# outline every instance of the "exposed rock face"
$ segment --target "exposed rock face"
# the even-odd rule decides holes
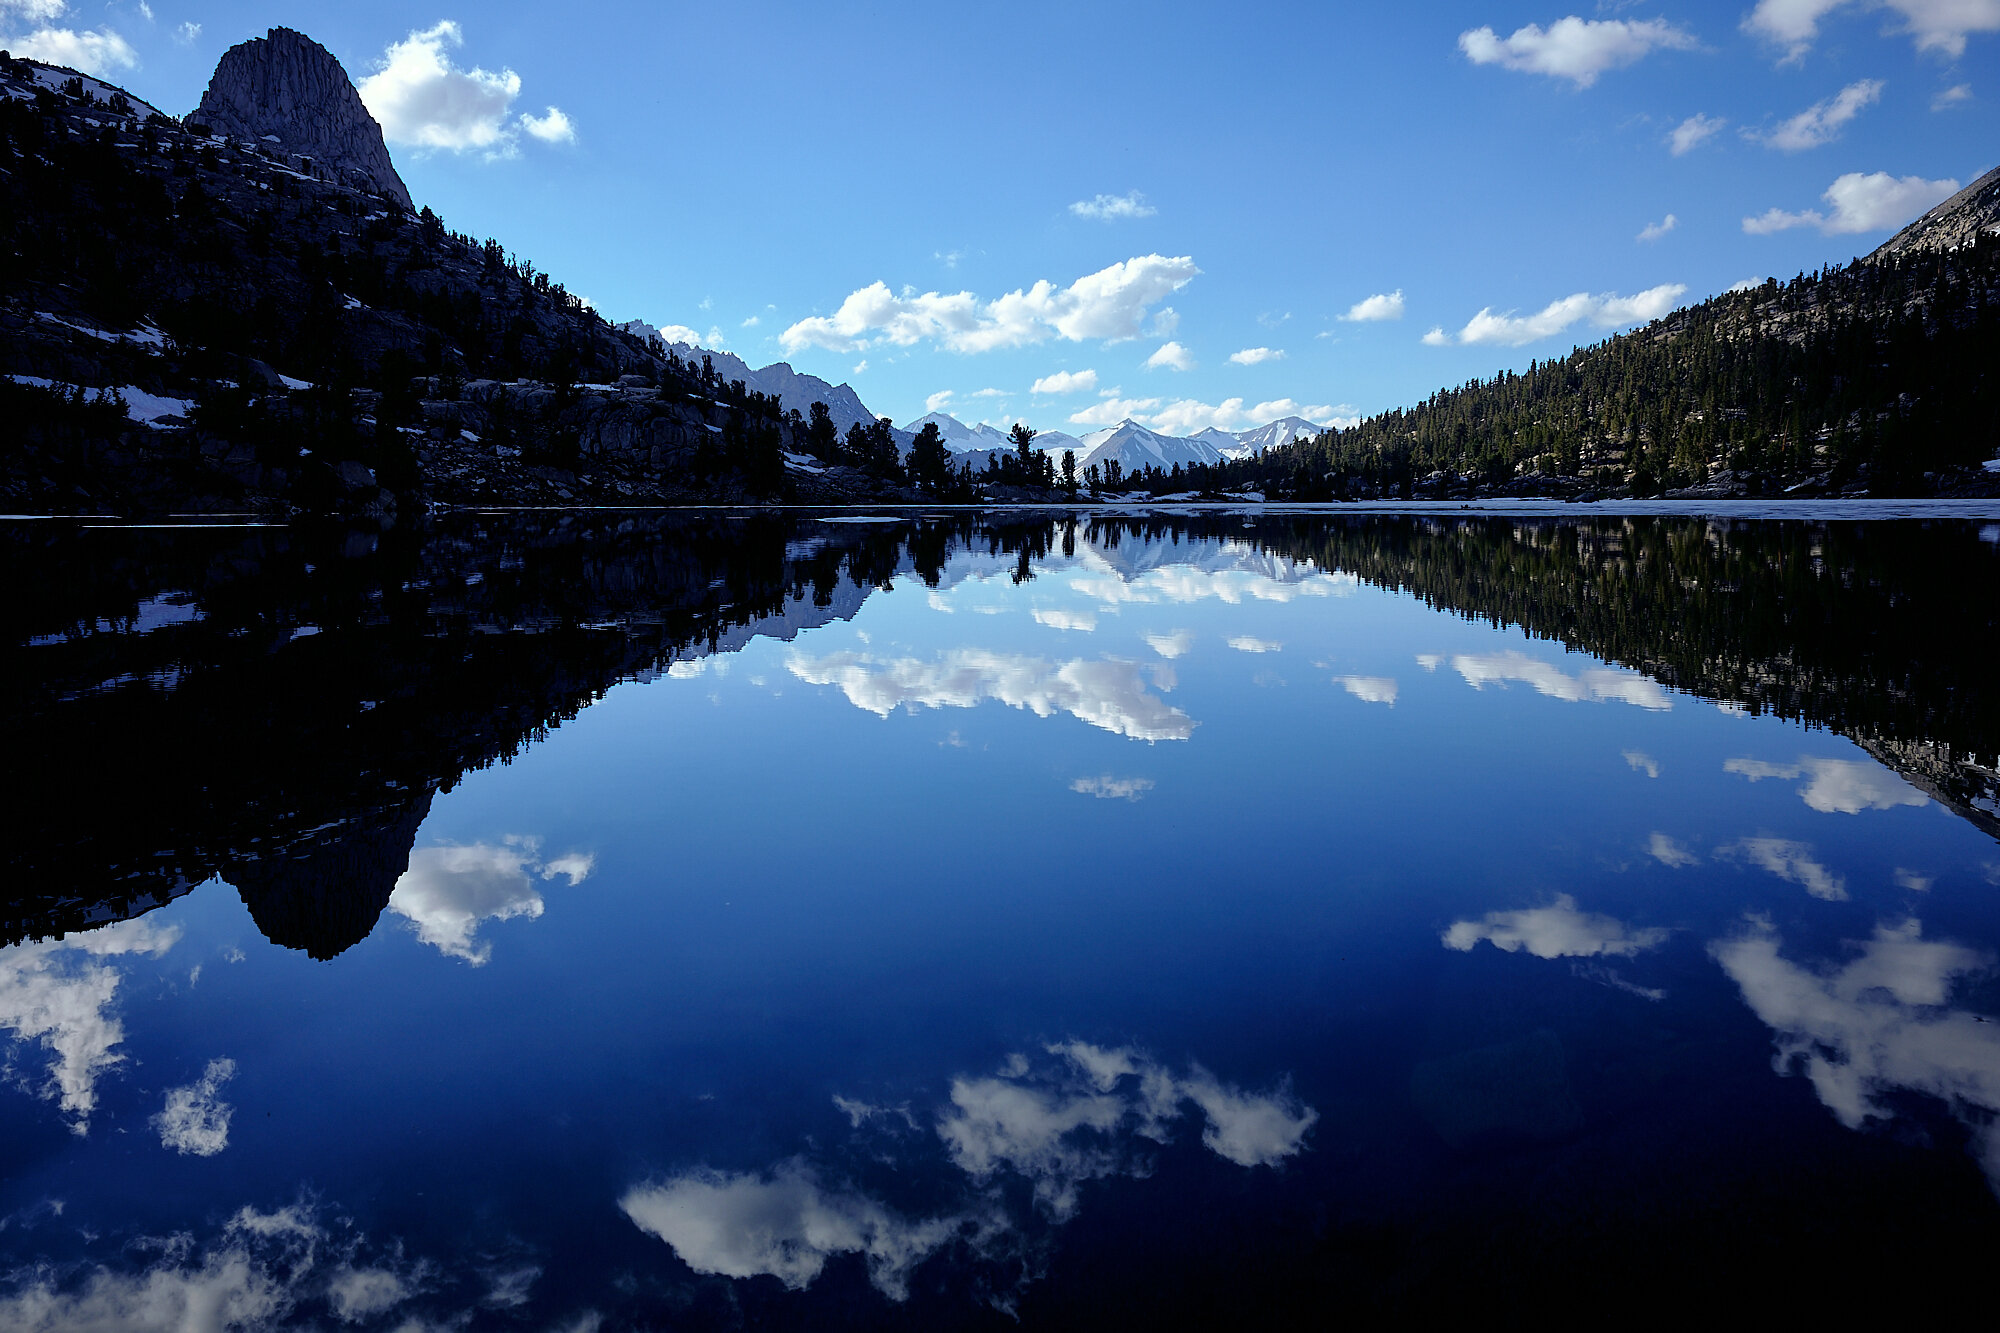
[[[338,60],[322,46],[296,31],[280,27],[271,29],[267,37],[239,43],[223,54],[194,118],[230,136],[260,142],[273,135],[283,151],[312,158],[409,208],[411,197],[391,162],[380,126],[370,114]]]
[[[1904,229],[1870,255],[1869,259],[1881,259],[1922,250],[1956,250],[1969,244],[1981,234],[2000,231],[2000,167],[1990,171]]]

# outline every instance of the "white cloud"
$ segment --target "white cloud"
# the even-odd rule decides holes
[[[1893,873],[1893,879],[1897,886],[1913,892],[1928,892],[1935,882],[1934,877],[1926,876],[1903,867],[1897,867]]]
[[[1098,194],[1093,199],[1074,202],[1069,205],[1069,212],[1080,217],[1105,221],[1151,217],[1157,214],[1157,209],[1147,203],[1144,196],[1135,190],[1121,196]]]
[[[60,939],[0,948],[0,1025],[20,1041],[37,1041],[50,1055],[49,1073],[39,1095],[56,1102],[75,1133],[86,1134],[95,1108],[97,1081],[122,1061],[123,1024],[112,1007],[122,976],[117,968],[100,960],[127,954],[164,955],[180,937],[177,925],[158,930],[140,918]]]
[[[1247,366],[1255,365],[1270,361],[1284,359],[1286,353],[1281,349],[1276,349],[1260,346],[1242,349],[1231,354],[1227,359],[1232,363]]]
[[[1930,106],[1933,111],[1941,111],[1970,102],[1974,97],[1969,83],[1961,83],[1939,91],[1932,99]]]
[[[1693,35],[1662,20],[1586,20],[1569,15],[1544,28],[1531,22],[1503,40],[1489,26],[1462,32],[1457,45],[1474,64],[1497,64],[1506,69],[1569,79],[1579,88],[1591,86],[1602,73],[1634,63],[1656,49],[1693,49],[1697,44]]]
[[[1766,280],[1762,278],[1746,278],[1730,285],[1725,291],[1732,294],[1755,290],[1763,286]]]
[[[1635,237],[1636,241],[1645,242],[1655,241],[1676,229],[1678,225],[1677,216],[1670,212],[1660,222],[1647,224]]]
[[[1301,597],[1349,596],[1358,582],[1354,575],[1310,572],[1311,566],[1290,566],[1280,578],[1259,569],[1204,569],[1191,565],[1176,565],[1152,569],[1128,579],[1109,569],[1079,573],[1069,578],[1071,588],[1098,599],[1107,609],[1123,604],[1193,603],[1213,598],[1234,606],[1250,600],[1286,603]],[[1179,645],[1183,652],[1192,635],[1179,630],[1172,637],[1145,636],[1155,650],[1165,653],[1162,643]]]
[[[1393,678],[1374,676],[1342,675],[1334,678],[1348,693],[1365,702],[1386,704],[1393,707],[1398,696],[1399,689],[1398,682]]]
[[[1807,1076],[1823,1104],[1849,1129],[1896,1115],[1888,1096],[1899,1088],[1941,1099],[1964,1124],[1991,1184],[2000,1187],[2000,1026],[1948,1005],[1957,978],[1986,969],[1991,960],[1970,947],[1923,939],[1920,922],[1912,919],[1897,926],[1880,925],[1852,958],[1838,967],[1807,968],[1780,957],[1779,940],[1768,921],[1753,919],[1742,935],[1711,944],[1709,952],[1738,986],[1755,1016],[1773,1029],[1779,1072]]]
[[[1797,764],[1783,765],[1746,758],[1733,758],[1724,762],[1724,771],[1746,777],[1754,783],[1769,778],[1790,780],[1805,776],[1809,780],[1799,793],[1809,808],[1825,813],[1859,813],[1864,810],[1927,805],[1930,799],[1900,777],[1874,761],[1801,757]]]
[[[806,1163],[782,1163],[770,1176],[696,1171],[663,1183],[632,1188],[619,1201],[619,1206],[640,1229],[663,1240],[695,1271],[739,1278],[770,1275],[797,1291],[810,1283],[834,1254],[859,1253],[865,1257],[872,1283],[894,1300],[906,1299],[909,1271],[953,1237],[959,1223],[953,1217],[914,1223],[858,1192],[824,1186]]]
[[[1418,665],[1427,672],[1434,673],[1446,660],[1442,654],[1418,654],[1415,658]]]
[[[408,869],[398,878],[387,907],[412,922],[421,941],[478,967],[490,959],[491,944],[473,939],[481,923],[521,917],[538,918],[545,909],[534,878],[545,882],[561,874],[573,886],[587,877],[593,866],[593,857],[573,854],[545,862],[539,858],[536,839],[514,836],[500,842],[420,848],[412,853]]]
[[[1035,607],[1031,612],[1032,618],[1039,624],[1065,631],[1094,631],[1097,626],[1097,617],[1093,612],[1086,610]]]
[[[1037,395],[1051,395],[1097,391],[1098,377],[1094,369],[1086,369],[1078,372],[1060,371],[1036,379],[1031,386],[1030,393]]]
[[[1890,9],[1904,20],[1898,30],[1913,37],[1918,50],[1957,59],[1963,55],[1970,33],[2000,31],[2000,0],[1761,0],[1743,22],[1744,29],[1784,49],[1786,62],[1801,59],[1817,38],[1820,20],[1838,8]]]
[[[15,16],[21,21],[48,23],[60,18],[67,12],[67,0],[0,0],[0,13]],[[150,18],[150,12],[145,15]]]
[[[1813,897],[1827,901],[1845,901],[1848,897],[1842,878],[1814,859],[1811,845],[1801,842],[1769,837],[1744,838],[1730,847],[1718,849],[1719,855],[1739,855],[1783,880],[1800,885]]]
[[[1422,336],[1420,341],[1425,345],[1434,347],[1451,345],[1452,339],[1441,326],[1434,326]]]
[[[1195,369],[1195,363],[1191,353],[1178,341],[1169,341],[1162,344],[1144,363],[1145,369],[1167,368],[1180,372]]]
[[[1188,740],[1196,724],[1188,716],[1147,691],[1136,666],[1122,661],[1074,659],[1060,664],[1023,655],[962,648],[928,663],[911,657],[884,661],[848,651],[814,659],[794,653],[786,664],[796,677],[811,684],[838,686],[853,705],[885,717],[899,707],[911,709],[952,707],[969,708],[990,699],[1046,717],[1064,712],[1092,725],[1135,740]]]
[[[1649,778],[1657,779],[1661,772],[1661,767],[1657,759],[1643,752],[1635,750],[1622,751],[1622,756],[1634,771],[1644,771]]]
[[[209,1062],[201,1078],[196,1083],[168,1090],[162,1110],[153,1117],[151,1122],[160,1135],[163,1146],[187,1155],[214,1156],[227,1147],[232,1108],[218,1099],[221,1086],[235,1075],[234,1060],[219,1058]]]
[[[1072,791],[1102,799],[1121,799],[1134,803],[1156,785],[1153,779],[1139,777],[1120,778],[1107,774],[1094,777],[1079,777],[1071,782],[1070,787]]]
[[[867,358],[863,358],[851,368],[850,374],[857,375],[865,373],[869,366],[869,362]]]
[[[1154,312],[1146,331],[1152,337],[1168,338],[1172,336],[1179,326],[1180,316],[1172,306],[1163,306]]]
[[[789,353],[812,345],[834,351],[855,351],[882,341],[905,347],[930,338],[957,352],[980,352],[1039,343],[1054,335],[1074,342],[1091,338],[1114,342],[1138,336],[1149,308],[1191,281],[1200,271],[1189,256],[1169,257],[1153,254],[1121,261],[1060,288],[1044,280],[983,304],[971,293],[894,293],[881,281],[851,293],[833,315],[812,317],[788,327],[780,342]]]
[[[1683,868],[1699,863],[1701,858],[1668,835],[1656,831],[1651,834],[1648,846],[1648,854],[1654,859],[1671,868]]]
[[[1898,227],[1957,192],[1960,187],[1957,179],[1928,180],[1914,175],[1898,179],[1885,172],[1857,173],[1840,175],[1822,196],[1832,207],[1830,214],[1814,210],[1788,212],[1774,207],[1761,216],[1743,218],[1742,227],[1746,234],[1764,235],[1803,226],[1814,226],[1827,235],[1852,234]]]
[[[1193,640],[1193,634],[1186,630],[1178,630],[1169,634],[1155,633],[1148,633],[1143,636],[1147,644],[1161,656],[1170,659],[1176,659],[1184,655],[1190,650]]]
[[[895,1301],[907,1300],[914,1267],[947,1245],[963,1243],[974,1255],[992,1259],[1008,1253],[1007,1238],[1023,1230],[990,1182],[1005,1174],[1027,1182],[1038,1211],[1057,1224],[1075,1216],[1084,1182],[1113,1174],[1145,1175],[1149,1166],[1134,1140],[1166,1141],[1189,1103],[1203,1114],[1202,1143],[1225,1160],[1246,1168],[1276,1164],[1302,1151],[1319,1113],[1298,1101],[1285,1082],[1266,1093],[1243,1092],[1195,1065],[1179,1077],[1140,1050],[1071,1041],[1009,1056],[995,1076],[956,1076],[935,1122],[938,1148],[965,1176],[958,1206],[926,1219],[911,1219],[851,1187],[828,1184],[813,1164],[794,1158],[762,1173],[725,1173],[703,1168],[627,1190],[619,1205],[637,1227],[665,1241],[694,1270],[737,1278],[772,1276],[794,1290],[808,1286],[837,1254],[861,1254],[874,1286]],[[881,1107],[837,1095],[832,1099],[854,1132],[867,1132],[876,1118],[917,1126],[907,1106]]]
[[[1507,952],[1525,951],[1538,958],[1617,956],[1631,957],[1661,945],[1672,933],[1664,928],[1633,929],[1612,917],[1579,911],[1573,898],[1563,893],[1547,907],[1489,913],[1480,921],[1462,920],[1453,923],[1442,937],[1446,948],[1467,952],[1484,940]]]
[[[1607,668],[1589,668],[1572,677],[1555,666],[1512,649],[1500,653],[1452,656],[1451,665],[1469,684],[1482,689],[1488,684],[1526,683],[1543,695],[1572,702],[1600,702],[1616,700],[1654,711],[1668,711],[1673,706],[1670,694],[1655,681],[1637,673]]]
[[[99,1267],[78,1281],[59,1284],[53,1270],[24,1271],[20,1285],[0,1302],[0,1326],[26,1333],[54,1333],[71,1330],[178,1330],[266,1329],[293,1326],[299,1305],[325,1295],[339,1318],[377,1316],[408,1294],[409,1287],[398,1278],[393,1301],[375,1275],[386,1270],[355,1271],[347,1260],[323,1263],[331,1239],[309,1211],[295,1205],[264,1214],[246,1206],[229,1219],[220,1236],[198,1250],[186,1234],[151,1243],[160,1260],[130,1273]],[[357,1307],[344,1303],[350,1295],[363,1297]]]
[[[29,58],[74,69],[100,77],[139,65],[137,53],[121,35],[108,27],[85,31],[43,26],[25,34],[5,37],[4,42],[16,58]],[[9,6],[31,21],[61,16],[66,8],[63,4],[31,3],[25,7]]]
[[[1280,642],[1247,635],[1240,635],[1226,639],[1228,646],[1237,651],[1254,654],[1262,654],[1281,651],[1283,646]]]
[[[1402,288],[1390,293],[1372,295],[1353,305],[1341,319],[1352,322],[1367,322],[1400,320],[1405,312],[1405,302]]]
[[[543,116],[537,117],[527,113],[521,113],[518,122],[521,128],[536,139],[549,143],[565,143],[574,142],[576,138],[574,124],[567,115],[555,106],[547,106]],[[749,323],[755,324],[754,316]]]
[[[564,113],[552,106],[539,118],[524,113],[510,124],[510,111],[523,86],[519,75],[506,67],[496,73],[477,67],[465,71],[454,67],[448,51],[463,44],[462,30],[456,22],[444,19],[429,29],[412,31],[405,39],[388,47],[376,72],[361,80],[356,89],[390,143],[457,152],[479,150],[494,158],[513,154],[520,129],[547,143],[572,141],[575,127]]]
[[[1671,155],[1682,156],[1692,151],[1711,138],[1727,125],[1726,119],[1698,113],[1677,124],[1667,137]]]
[[[1113,392],[1104,397],[1097,403],[1072,413],[1068,418],[1069,424],[1093,427],[1115,425],[1128,418],[1142,420],[1146,413],[1161,403],[1160,398],[1121,398]]]
[[[174,31],[174,40],[178,43],[184,45],[192,45],[201,35],[202,27],[200,23],[189,21],[182,21]]]
[[[1833,97],[1821,101],[1783,122],[1774,130],[1758,137],[1765,145],[1790,152],[1802,151],[1821,146],[1838,138],[1841,130],[1867,107],[1879,101],[1883,84],[1882,80],[1864,79],[1848,85]]]
[[[947,389],[934,392],[926,397],[925,404],[927,413],[936,413],[944,410],[949,406],[954,396],[954,391]]]
[[[1684,284],[1663,284],[1624,298],[1611,293],[1593,295],[1582,291],[1553,302],[1535,314],[1519,317],[1511,311],[1496,315],[1490,307],[1481,309],[1456,336],[1457,343],[1519,346],[1558,334],[1583,320],[1599,328],[1610,329],[1657,319],[1670,311],[1687,289]],[[1425,344],[1445,345],[1453,340],[1439,328],[1424,336]]]

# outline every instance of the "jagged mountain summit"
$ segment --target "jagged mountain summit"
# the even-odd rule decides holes
[[[1184,467],[1190,464],[1212,465],[1222,460],[1223,455],[1216,445],[1205,439],[1167,435],[1147,428],[1129,418],[1113,427],[1085,435],[1081,441],[1090,451],[1078,461],[1081,469],[1115,460],[1128,473],[1148,467],[1170,470],[1177,464]]]
[[[286,152],[312,158],[410,209],[412,198],[391,161],[382,132],[337,59],[324,46],[289,28],[273,27],[265,38],[248,40],[230,48],[221,58],[193,119],[233,138],[261,145],[270,142]]]
[[[1960,250],[1983,235],[2000,234],[2000,168],[1995,168],[1903,229],[1867,257],[1874,261],[1910,254],[1920,250]]]

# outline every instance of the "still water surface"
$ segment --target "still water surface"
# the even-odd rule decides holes
[[[0,910],[0,1327],[1098,1327],[1167,1319],[1270,1325],[1453,1307],[1701,1303],[1729,1285],[1788,1309],[1890,1296],[1915,1311],[1975,1284],[2000,1240],[2000,701],[1989,649],[2000,623],[2000,528],[1979,521],[1761,522],[1655,517],[821,518],[722,514],[461,515],[419,534],[14,525],[5,531],[12,874]]]

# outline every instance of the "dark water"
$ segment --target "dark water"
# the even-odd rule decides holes
[[[464,516],[420,532],[6,526],[9,872],[0,905],[0,1327],[684,1328],[1266,1326],[1524,1308],[1606,1319],[1653,1309],[1943,1309],[1984,1285],[2000,1235],[2000,672],[2000,530],[1989,523],[1423,517],[853,521],[724,513]]]

